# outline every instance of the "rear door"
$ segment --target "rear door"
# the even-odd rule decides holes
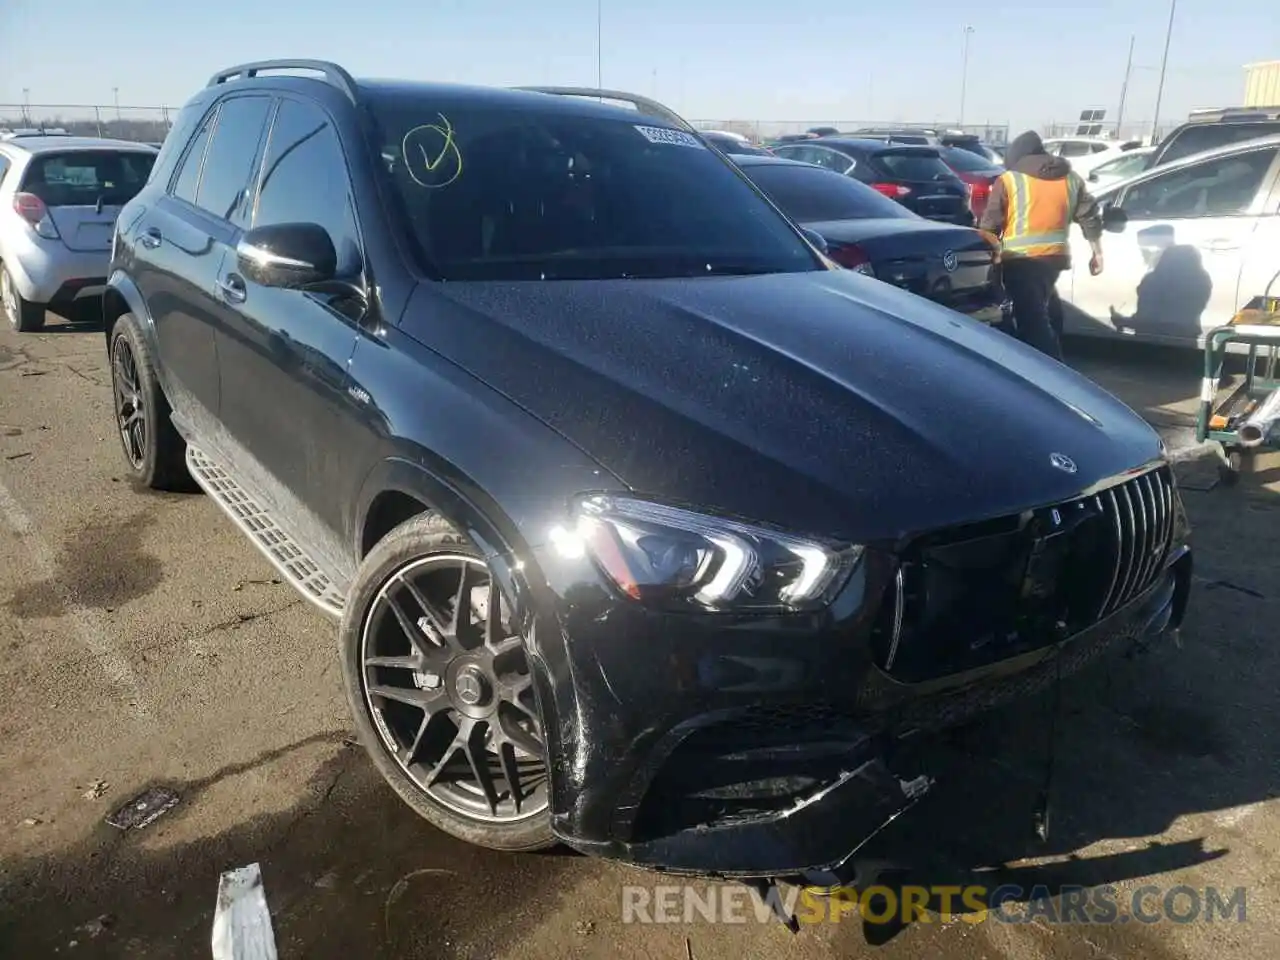
[[[863,167],[859,178],[872,183],[883,182],[896,185],[905,190],[894,197],[905,206],[925,218],[967,225],[973,222],[966,185],[942,160],[937,151],[929,148],[904,146],[875,152]]]
[[[36,154],[26,168],[20,190],[37,196],[43,201],[63,243],[69,250],[84,253],[104,253],[110,251],[115,222],[123,205],[134,197],[146,182],[156,158],[154,150],[84,149]]]
[[[1262,291],[1244,288],[1241,274],[1246,262],[1260,266],[1268,255],[1263,246],[1270,237],[1274,263],[1275,213],[1269,205],[1280,159],[1280,147],[1274,146],[1230,154],[1168,169],[1157,168],[1105,198],[1126,215],[1124,230],[1103,235],[1105,271],[1096,278],[1088,272],[1089,246],[1073,229],[1071,299],[1084,316],[1068,316],[1066,330],[1087,333],[1112,330],[1149,339],[1195,345],[1206,330],[1229,322],[1242,300]]]
[[[215,331],[223,305],[216,286],[221,261],[236,242],[245,221],[244,203],[272,99],[267,94],[229,96],[211,110],[193,137],[174,172],[165,195],[146,211],[137,231],[141,262],[134,276],[152,315],[171,403],[199,434],[207,436],[216,424],[221,402]]]

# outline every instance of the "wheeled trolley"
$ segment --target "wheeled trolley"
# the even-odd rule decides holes
[[[1280,449],[1280,380],[1276,379],[1280,356],[1280,296],[1272,295],[1280,277],[1277,271],[1262,295],[1254,298],[1226,325],[1213,329],[1206,337],[1204,352],[1204,377],[1197,420],[1197,441],[1216,441],[1221,446],[1223,458],[1219,468],[1220,479],[1227,484],[1234,483],[1248,464],[1248,459],[1258,451]],[[1233,343],[1247,346],[1247,366],[1244,380],[1219,401],[1221,375],[1229,347]]]

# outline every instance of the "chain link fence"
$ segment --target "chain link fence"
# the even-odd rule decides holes
[[[976,135],[985,142],[997,146],[1008,143],[1009,125],[1005,123],[964,124],[945,121],[911,122],[875,120],[793,120],[694,119],[690,121],[696,128],[707,130],[722,130],[741,134],[761,143],[782,136],[797,135],[812,131],[824,131],[834,130],[848,134],[868,128],[917,129],[931,129],[940,133],[956,131]]]
[[[160,143],[168,132],[175,110],[165,106],[88,105],[66,104],[0,104],[0,133],[22,130],[40,130],[62,132],[79,136],[102,137],[141,142]]]
[[[1086,134],[1090,136],[1096,136],[1123,141],[1139,140],[1149,144],[1157,143],[1182,121],[1164,121],[1153,129],[1153,124],[1151,120],[1124,121],[1120,126],[1113,122],[1088,125],[1090,130],[1097,129],[1097,133]],[[1042,126],[1039,132],[1045,137],[1063,137],[1082,136],[1078,132],[1082,126],[1079,120],[1059,122],[1053,121]]]
[[[147,106],[63,104],[0,104],[0,133],[25,129],[59,130],[74,135],[103,137],[142,142],[162,142],[177,110],[166,106]],[[802,134],[810,130],[831,129],[846,133],[868,128],[913,128],[963,132],[976,135],[986,143],[997,147],[1008,143],[1012,135],[1008,122],[961,123],[944,121],[823,120],[698,119],[690,122],[701,129],[730,131],[742,134],[760,142],[783,136]],[[1124,140],[1152,140],[1152,123],[1148,120],[1133,120],[1118,126],[1114,123],[1101,124],[1101,136]],[[1038,128],[1044,137],[1076,136],[1080,120],[1047,122]],[[1155,143],[1177,125],[1176,121],[1161,124],[1155,132]]]

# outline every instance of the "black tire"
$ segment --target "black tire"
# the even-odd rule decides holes
[[[480,552],[441,517],[424,513],[401,524],[380,541],[364,560],[346,606],[339,633],[343,683],[359,739],[381,775],[408,806],[437,828],[465,842],[493,849],[516,852],[533,851],[553,846],[557,842],[551,830],[549,804],[501,823],[461,813],[427,791],[395,757],[376,724],[391,736],[387,710],[396,706],[385,699],[375,722],[375,695],[369,695],[367,679],[376,668],[366,664],[365,632],[378,628],[374,618],[379,608],[385,617],[384,590],[400,584],[402,575],[431,562],[431,558],[468,557],[486,570]],[[445,768],[454,754],[453,737],[436,769]],[[431,718],[435,712],[448,717],[451,707],[421,711],[421,717]],[[451,686],[448,672],[441,674],[440,694]],[[422,733],[433,720],[424,719],[416,739],[426,740]],[[398,617],[388,622],[400,630],[406,621]],[[413,694],[424,692],[423,687],[402,687]],[[546,771],[546,755],[543,747],[539,762]],[[407,764],[416,766],[412,749]],[[446,723],[462,718],[455,713]],[[517,654],[523,659],[522,640]],[[499,610],[508,603],[502,599]],[[504,642],[515,643],[515,636]]]
[[[134,483],[154,490],[187,492],[195,488],[185,464],[186,443],[171,422],[171,409],[160,386],[150,348],[139,322],[131,313],[119,316],[111,332],[109,354],[112,375],[113,411],[129,477]]]
[[[27,300],[20,294],[6,266],[0,276],[0,302],[3,306],[3,310],[10,325],[16,332],[23,333],[38,332],[43,329],[45,321],[45,305]]]

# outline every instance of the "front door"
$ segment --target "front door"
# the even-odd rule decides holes
[[[351,475],[368,431],[355,426],[358,390],[350,383],[348,369],[365,317],[365,301],[339,293],[263,287],[244,277],[233,254],[223,263],[219,283],[237,292],[219,329],[224,424],[249,460],[248,469],[258,470],[285,507],[299,512],[296,534],[340,565],[347,541],[347,513],[356,496]],[[256,226],[300,222],[318,223],[327,230],[338,254],[338,275],[363,288],[365,276],[362,248],[344,151],[329,115],[314,102],[284,97],[272,125],[260,177],[252,223]]]
[[[1095,333],[1101,329],[1154,340],[1194,345],[1206,330],[1228,322],[1242,301],[1255,292],[1241,289],[1241,271],[1266,221],[1274,218],[1266,212],[1280,148],[1272,146],[1151,173],[1125,187],[1106,201],[1124,214],[1124,229],[1103,234],[1104,272],[1096,278],[1088,273],[1089,247],[1077,230],[1072,231],[1072,274],[1062,282],[1076,310],[1068,311],[1066,332]]]

